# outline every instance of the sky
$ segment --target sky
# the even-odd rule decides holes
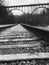
[[[6,6],[20,5],[30,4],[34,4],[43,3],[49,3],[49,0],[4,0],[4,3],[2,3]]]

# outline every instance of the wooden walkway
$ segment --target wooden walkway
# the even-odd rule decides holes
[[[17,47],[22,48],[22,47],[24,48],[27,47],[28,48],[29,47],[30,48],[30,47],[37,47],[40,46],[41,43],[40,42],[33,42],[41,39],[41,38],[38,38],[38,36],[34,36],[34,33],[33,32],[32,33],[25,29],[25,32],[22,32],[21,30],[19,32],[21,31],[21,33],[19,33],[17,34],[17,31],[16,31],[17,28],[15,27],[14,28],[10,28],[10,30],[12,30],[12,33],[14,31],[13,35],[12,34],[9,34],[6,37],[4,34],[3,35],[0,35],[0,53],[2,52],[2,49],[3,51],[5,50],[6,51],[5,49],[7,49],[8,48],[8,50],[12,48],[16,48],[17,49]],[[30,53],[30,52],[24,53],[24,52],[23,53],[12,54],[11,52],[10,54],[0,54],[0,61],[9,61],[9,60],[21,60],[21,59],[36,59],[37,58],[38,59],[38,58],[41,59],[44,58],[45,59],[45,58],[49,58],[49,52],[45,53],[45,52],[41,52],[40,53],[39,52],[37,53],[36,51],[35,53]],[[29,42],[29,43],[23,43],[23,42],[25,42],[25,41]],[[22,42],[22,43],[17,44],[17,42]],[[24,28],[21,25],[20,26],[24,30]],[[12,43],[13,42],[13,44],[10,45],[10,44],[8,44],[8,43]],[[32,42],[31,44],[29,44],[31,40]],[[25,32],[27,31],[27,34]],[[22,33],[25,33],[25,34],[22,34]],[[6,44],[4,45],[4,43]],[[19,27],[19,26],[16,26]],[[5,33],[6,33],[6,30]],[[30,34],[30,37],[29,34]],[[14,28],[16,28],[14,29]],[[14,34],[14,33],[16,33]],[[8,32],[8,31],[7,32]],[[10,32],[10,31],[9,31]],[[29,32],[29,33],[28,32]],[[16,35],[15,34],[16,34]],[[25,35],[26,34],[26,35]],[[8,43],[7,43],[8,42]],[[6,43],[7,43],[7,44]],[[3,45],[2,44],[3,44]],[[4,50],[3,49],[4,49]],[[15,49],[14,49],[15,50]],[[12,52],[13,52],[13,51]],[[16,51],[15,52],[16,52]]]

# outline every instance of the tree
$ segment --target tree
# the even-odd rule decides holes
[[[6,22],[8,13],[7,14],[6,8],[3,8],[5,7],[0,4],[0,24],[1,24],[5,22]]]
[[[4,1],[5,0],[0,0],[0,5],[3,5]]]

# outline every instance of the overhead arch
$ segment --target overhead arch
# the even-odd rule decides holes
[[[19,11],[23,14],[25,14],[25,12],[23,10],[19,9],[12,9],[8,11],[12,13],[12,11],[15,11],[13,10],[18,11]]]
[[[32,15],[37,9],[41,8],[44,8],[48,10],[49,10],[49,8],[45,7],[38,7],[34,9],[31,13]]]

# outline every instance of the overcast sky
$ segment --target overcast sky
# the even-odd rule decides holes
[[[49,0],[4,0],[4,5],[9,5],[7,6],[14,5],[20,5],[31,4],[43,3],[49,3]]]

